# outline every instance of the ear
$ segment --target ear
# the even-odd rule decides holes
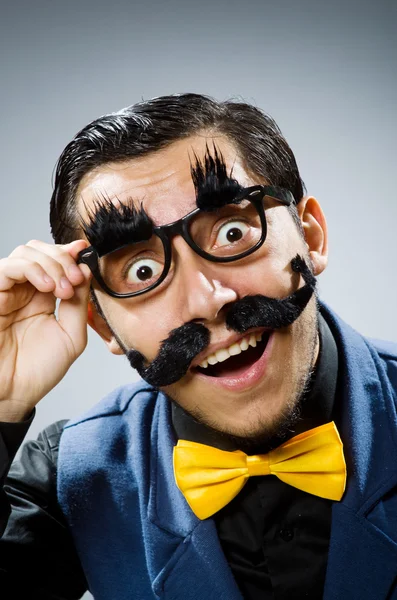
[[[301,221],[304,233],[305,239],[313,266],[315,275],[319,275],[326,268],[328,261],[328,234],[326,220],[324,214],[318,201],[313,196],[304,196],[297,206],[297,210]]]
[[[87,321],[91,328],[98,333],[105,342],[109,350],[112,354],[119,355],[123,355],[124,352],[116,340],[107,323],[105,319],[100,315],[98,313],[95,307],[90,300],[88,303],[88,308]]]

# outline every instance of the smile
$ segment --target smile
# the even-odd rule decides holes
[[[248,334],[238,341],[228,347],[217,350],[203,359],[198,365],[193,368],[195,375],[218,386],[234,391],[242,391],[253,386],[264,376],[268,359],[271,349],[274,336],[274,331],[255,332]]]
[[[223,362],[227,360],[231,357],[240,354],[245,351],[250,347],[256,347],[258,342],[262,341],[262,334],[255,334],[253,333],[248,336],[226,348],[218,350],[215,353],[211,354],[198,365],[201,367],[206,368],[210,365],[214,365],[218,363]]]

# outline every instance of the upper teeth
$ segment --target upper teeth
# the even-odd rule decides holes
[[[256,347],[257,341],[261,341],[263,335],[259,333],[258,334],[252,333],[252,334],[233,344],[227,348],[218,350],[214,353],[206,357],[199,365],[199,366],[203,368],[207,368],[209,364],[214,365],[218,363],[227,360],[231,356],[239,354],[243,351],[247,350],[249,346]]]

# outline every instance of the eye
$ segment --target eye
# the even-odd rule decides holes
[[[135,284],[146,283],[153,279],[158,279],[163,271],[163,265],[155,260],[149,259],[140,259],[133,264],[127,271],[127,277],[128,283]]]
[[[231,221],[223,225],[219,230],[216,241],[216,244],[218,247],[235,243],[239,241],[246,235],[250,228],[247,224],[242,221]]]

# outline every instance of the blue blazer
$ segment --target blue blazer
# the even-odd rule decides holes
[[[58,472],[58,499],[68,521],[90,589],[96,600],[243,600],[221,548],[213,519],[198,520],[175,485],[172,464],[173,447],[176,442],[171,425],[170,403],[165,396],[144,383],[120,387],[83,416],[67,425],[61,439]],[[334,335],[339,349],[341,374],[343,383],[342,414],[335,419],[344,445],[348,471],[347,487],[342,500],[333,504],[330,546],[324,596],[324,600],[397,600],[397,345],[368,341],[344,323],[323,304],[321,309]]]

